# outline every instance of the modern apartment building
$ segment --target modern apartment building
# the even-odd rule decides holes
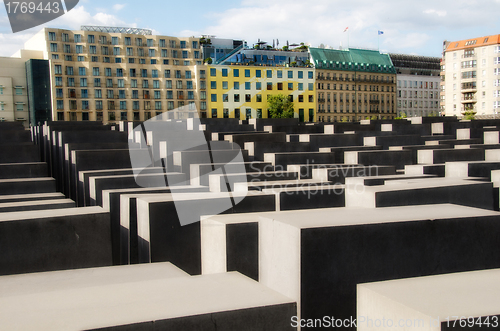
[[[172,109],[203,110],[200,104],[200,80],[205,75],[199,39],[194,37],[187,38],[153,35],[151,30],[128,28],[85,26],[79,31],[45,28],[24,44],[26,49],[43,51],[43,56],[50,64],[51,100],[53,120],[96,120],[105,122],[112,122],[120,120],[145,120]]]
[[[396,71],[389,56],[376,51],[357,49],[340,50],[317,48],[309,48],[313,64],[316,69],[317,113],[318,121],[324,122],[347,121],[357,121],[370,118],[389,119],[396,117]]]
[[[443,114],[461,116],[467,111],[472,111],[480,116],[496,116],[500,110],[500,35],[487,36],[451,42],[445,41],[441,69],[442,80],[441,85],[441,103]]]
[[[237,118],[241,119],[260,118],[268,118],[267,99],[269,95],[283,94],[289,97],[294,104],[295,115],[300,121],[311,122],[315,121],[315,110],[316,106],[315,93],[315,79],[314,68],[307,67],[266,66],[244,65],[208,65],[207,91],[209,102],[209,116],[215,118]]]
[[[21,50],[11,57],[0,57],[0,121],[22,121],[25,127],[29,126],[30,121],[29,116],[28,88],[26,68],[26,62],[32,59],[42,58],[42,54],[39,52]]]
[[[441,58],[437,57],[429,57],[401,54],[389,54],[397,73],[397,116],[404,117],[436,116],[440,115],[439,95],[440,77],[440,66]]]

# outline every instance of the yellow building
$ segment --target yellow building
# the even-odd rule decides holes
[[[217,118],[238,118],[242,119],[257,118],[268,118],[268,107],[267,100],[268,96],[282,94],[290,97],[294,105],[295,117],[305,122],[312,122],[316,120],[315,112],[316,106],[315,75],[314,68],[306,67],[264,66],[238,65],[207,65],[207,107],[208,117]]]

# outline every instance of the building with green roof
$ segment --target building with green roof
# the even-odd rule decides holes
[[[339,121],[357,121],[370,118],[389,119],[396,117],[396,70],[388,54],[383,54],[378,51],[361,49],[348,49],[342,50],[315,48],[310,48],[311,61],[316,68],[317,114],[318,121],[330,122]]]

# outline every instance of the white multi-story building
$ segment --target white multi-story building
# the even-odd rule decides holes
[[[442,111],[447,115],[461,116],[467,111],[472,111],[479,116],[492,116],[500,112],[500,34],[452,42],[445,41],[441,71],[442,80],[441,85],[441,101]]]
[[[429,57],[399,54],[389,54],[397,72],[397,110],[398,116],[416,117],[423,116],[437,116],[440,112],[439,98],[440,72],[440,57]]]
[[[30,59],[39,58],[43,55],[39,52],[27,51],[20,51],[11,57],[0,57],[0,122],[5,121],[21,121],[27,127],[29,123],[28,94],[26,68],[26,62]]]

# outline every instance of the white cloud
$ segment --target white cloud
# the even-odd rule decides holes
[[[126,5],[127,4],[116,4],[114,5],[113,6],[113,10],[118,11],[122,10]]]
[[[447,12],[445,10],[441,11],[440,11],[433,9],[427,9],[429,10],[424,10],[424,13],[427,14],[432,14],[430,15],[434,14],[440,17],[443,17],[447,15]]]
[[[450,37],[445,33],[475,26],[486,28],[489,23],[498,21],[496,14],[500,11],[499,0],[482,0],[482,5],[473,4],[468,0],[428,0],[412,1],[386,0],[382,2],[367,0],[353,0],[346,2],[327,0],[317,0],[312,3],[299,0],[242,0],[242,7],[229,9],[222,13],[209,13],[215,23],[202,31],[203,34],[210,34],[225,38],[246,39],[250,45],[260,39],[272,44],[272,40],[278,38],[281,46],[287,39],[291,42],[305,42],[316,46],[322,43],[337,46],[341,43],[347,45],[348,33],[343,33],[345,27],[349,25],[349,43],[351,47],[377,48],[378,40],[377,30],[384,30],[384,35],[380,36],[380,45],[390,49],[395,52],[408,52],[428,47],[431,42],[435,50],[435,56],[440,56],[441,41]],[[441,32],[441,36],[435,32]]]
[[[19,33],[0,33],[0,41],[2,45],[0,49],[0,56],[10,56],[23,47],[25,42],[44,27],[48,26],[68,29],[77,30],[83,25],[116,26],[122,26],[137,27],[136,23],[129,24],[120,19],[116,16],[101,11],[93,15],[88,12],[83,5],[81,5],[74,8],[64,15],[54,20],[47,23]],[[0,17],[0,26],[8,26],[8,21],[7,17]],[[2,30],[10,30],[10,27],[6,28]]]

